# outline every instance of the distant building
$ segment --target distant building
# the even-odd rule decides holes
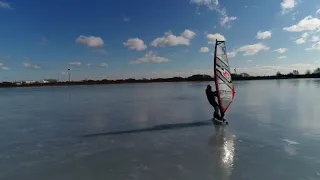
[[[54,83],[60,81],[57,79],[47,79],[43,80],[47,82],[45,83]]]
[[[23,83],[28,84],[32,84],[37,82],[34,81],[26,81]]]
[[[240,76],[245,77],[250,77],[250,75],[246,73],[240,73]]]
[[[42,80],[42,81],[39,82],[41,83],[48,83],[50,82],[46,80]]]
[[[47,83],[54,83],[59,81],[56,79],[46,79],[38,81],[38,83],[46,84]]]

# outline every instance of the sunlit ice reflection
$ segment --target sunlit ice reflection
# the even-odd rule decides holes
[[[235,145],[235,135],[232,134],[227,128],[228,127],[221,126],[217,125],[219,126],[215,126],[214,131],[210,137],[209,140],[209,145],[212,149],[212,151],[214,159],[215,171],[215,175],[220,179],[229,179],[232,174],[234,167]]]

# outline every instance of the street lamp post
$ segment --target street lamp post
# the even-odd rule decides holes
[[[70,83],[70,69],[68,69],[69,81]]]

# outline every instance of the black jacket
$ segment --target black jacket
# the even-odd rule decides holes
[[[215,96],[219,95],[218,94],[217,91],[215,91],[213,92],[212,90],[208,89],[206,89],[206,95],[208,100],[210,104],[214,106],[218,106],[217,102],[215,100]]]

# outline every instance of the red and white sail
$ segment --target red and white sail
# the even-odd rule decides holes
[[[227,56],[225,41],[216,41],[214,59],[214,72],[216,89],[218,93],[218,102],[220,106],[220,108],[224,113],[228,109],[230,105],[233,101],[235,94],[235,90],[231,75],[230,68]]]

